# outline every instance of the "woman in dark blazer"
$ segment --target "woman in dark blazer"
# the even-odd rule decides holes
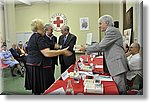
[[[48,44],[45,41],[43,36],[44,34],[44,25],[42,20],[38,19],[34,19],[31,24],[31,28],[33,32],[33,33],[29,40],[28,45],[28,52],[27,65],[25,81],[25,88],[28,90],[32,90],[32,94],[33,93],[36,95],[38,95],[42,93],[52,84],[50,80],[51,80],[51,63],[53,62],[46,62],[46,57],[52,57],[57,56],[61,54],[68,56],[70,56],[72,53],[66,49],[68,49],[69,48],[65,48],[61,50],[52,50],[50,49]]]

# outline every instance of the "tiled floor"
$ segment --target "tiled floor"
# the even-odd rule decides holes
[[[2,87],[2,92],[3,90],[2,94],[5,95],[32,95],[32,92],[29,90],[25,90],[24,86],[25,80],[24,82],[25,78],[21,77],[18,75],[16,77],[12,77],[10,73],[10,70],[6,69],[2,71],[4,72],[3,73],[2,82],[3,82]],[[60,75],[60,67],[58,66],[56,66],[55,71],[55,79],[57,79]]]

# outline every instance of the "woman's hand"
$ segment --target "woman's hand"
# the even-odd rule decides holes
[[[60,46],[62,46],[56,43],[55,44],[54,49],[60,49]]]

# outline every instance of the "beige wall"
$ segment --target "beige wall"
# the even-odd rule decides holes
[[[141,29],[140,18],[142,15],[141,16],[140,12],[139,8],[140,10],[140,6],[139,2],[132,2],[128,0],[127,0],[126,11],[132,7],[133,7],[133,31],[134,41],[136,41],[140,43],[142,43],[140,40],[142,39],[138,36],[140,35],[141,37],[144,36],[140,33],[143,33],[139,30]]]
[[[111,15],[113,17],[114,21],[119,21],[119,29],[122,33],[122,28],[123,30],[122,26],[123,28],[122,22],[123,24],[122,20],[123,21],[122,17],[123,19],[123,15],[122,11],[123,13],[122,6],[122,2],[121,1],[117,1],[117,2],[114,0],[107,2],[102,1],[100,4],[100,8],[101,12],[100,10],[100,16],[105,15]],[[101,38],[103,38],[104,34],[105,33],[101,33]]]
[[[53,15],[57,13],[63,13],[67,18],[68,25],[70,26],[70,32],[76,35],[77,37],[77,44],[85,44],[86,40],[86,34],[90,32],[91,33],[93,33],[94,41],[99,41],[98,28],[98,24],[97,22],[99,14],[99,8],[98,3],[77,3],[59,3],[53,2],[49,4],[51,5],[45,4],[36,4],[29,6],[16,6],[16,31],[17,33],[24,32],[28,32],[32,30],[30,30],[30,26],[31,20],[33,20],[35,18],[39,18],[44,20],[45,23],[47,23],[49,22],[49,18]],[[80,18],[82,17],[89,17],[89,30],[83,31],[80,30]],[[53,33],[57,36],[59,36],[62,34],[59,32],[55,32]]]
[[[103,38],[103,34],[100,34],[98,27],[98,23],[97,21],[99,17],[99,5],[98,0],[95,1],[97,2],[84,3],[80,2],[76,3],[72,3],[64,2],[66,3],[54,2],[49,3],[51,4],[46,3],[42,4],[32,4],[31,6],[23,5],[17,5],[15,8],[15,31],[16,33],[27,32],[31,32],[30,25],[31,21],[35,18],[39,18],[44,20],[45,23],[48,23],[51,16],[57,13],[63,13],[67,18],[68,25],[70,26],[70,32],[76,35],[78,39],[77,40],[77,44],[85,44],[86,40],[86,34],[90,32],[93,33],[94,37],[94,41],[98,41]],[[113,1],[111,2],[106,2],[108,3],[102,2],[100,2],[100,16],[106,14],[112,15],[112,16],[114,19],[119,21],[119,29],[122,33],[123,31],[123,6],[122,1],[117,2]],[[134,9],[133,14],[134,14],[133,17],[134,21],[132,22],[134,23],[133,26],[134,37],[137,38],[138,34],[138,22],[139,18],[138,17],[139,11],[138,4],[134,2],[132,3],[131,3],[127,1],[127,9],[133,6]],[[90,26],[89,30],[83,31],[80,30],[80,23],[79,21],[81,17],[89,17],[89,22]],[[54,33],[57,37],[61,35],[61,33],[59,32],[54,32]]]
[[[11,43],[16,43],[16,32],[15,27],[16,29],[15,16],[15,10],[14,3],[15,5],[14,0],[11,0],[11,4],[9,1],[10,0],[5,0],[4,7],[4,13],[5,27],[4,25],[5,29],[6,41],[8,48],[13,44]]]
[[[1,3],[0,6],[0,40],[4,41],[3,40],[5,39],[4,34],[4,16],[3,7]],[[1,42],[0,41],[0,43],[1,43]]]
[[[36,18],[40,18],[41,19],[45,22],[48,22],[48,4],[44,3],[46,4],[34,4],[30,6],[24,5],[19,5],[15,7],[16,12],[15,16],[16,14],[16,33],[25,32],[31,32],[31,30],[30,25],[32,20]]]

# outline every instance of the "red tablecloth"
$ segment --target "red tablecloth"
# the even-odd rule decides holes
[[[59,79],[58,80],[54,82],[54,84],[49,87],[44,93],[44,95],[48,94],[53,91],[59,88],[63,87],[65,91],[66,89],[67,81],[70,80],[71,80],[72,85],[74,89],[74,93],[76,94],[81,93],[87,94],[85,93],[84,92],[83,80],[81,78],[79,83],[74,83],[73,80],[74,82],[73,78],[67,78],[66,80],[62,80],[61,78]],[[118,92],[118,90],[114,81],[102,81],[103,87],[104,87],[104,91],[103,94],[106,95],[116,95],[120,94]],[[98,65],[103,65],[103,58],[94,58],[94,61],[90,61],[89,55],[88,58],[89,59],[87,64],[92,63]],[[96,72],[100,72],[100,76],[101,74],[105,75],[102,68],[94,68],[94,70],[92,71]],[[68,70],[68,72],[73,72],[74,65],[72,65]],[[84,56],[82,56],[80,57],[84,59]]]

